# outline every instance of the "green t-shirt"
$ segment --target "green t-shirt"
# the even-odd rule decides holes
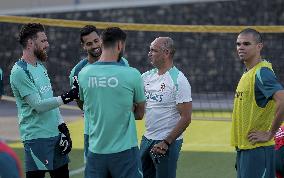
[[[137,135],[134,114],[132,110],[133,106],[133,103],[137,103],[145,101],[144,89],[142,79],[139,71],[134,68],[125,66],[116,62],[97,62],[84,67],[78,75],[80,90],[80,98],[84,103],[84,115],[89,123],[89,151],[94,153],[105,154],[120,152],[131,148],[137,146]]]
[[[69,76],[70,86],[74,85],[73,84],[73,78],[75,75],[78,76],[78,74],[82,69],[90,64],[90,62],[89,64],[86,57],[85,59],[82,59],[79,63],[78,62],[75,66],[71,71]],[[88,135],[89,133],[88,134],[89,130],[89,127],[88,122],[86,118],[84,118],[84,134]],[[123,56],[119,62],[121,64],[127,66],[129,66],[129,64],[127,60]]]
[[[26,70],[30,73],[30,78],[26,73],[23,68],[16,64],[12,67],[10,78],[10,82],[13,93],[15,97],[18,111],[18,113],[20,134],[22,141],[40,138],[48,138],[56,136],[59,134],[58,128],[57,128],[59,120],[58,115],[58,108],[45,112],[39,113],[34,110],[24,99],[24,97],[34,93],[38,93],[41,99],[45,99],[53,97],[53,93],[49,77],[48,78],[47,72],[44,66],[39,63],[35,66],[25,63]]]

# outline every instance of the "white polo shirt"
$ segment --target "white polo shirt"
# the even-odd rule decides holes
[[[154,140],[161,140],[166,138],[176,125],[181,118],[179,113],[177,109],[177,104],[192,101],[191,92],[191,87],[187,79],[182,72],[175,67],[173,67],[163,75],[158,75],[158,69],[153,69],[142,74],[142,77],[144,84],[146,99],[146,119],[145,117],[146,125],[146,131],[144,135],[146,138]],[[182,135],[178,138],[178,139],[182,139]]]

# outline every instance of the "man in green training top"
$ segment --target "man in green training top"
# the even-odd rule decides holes
[[[78,99],[79,87],[75,80],[74,86],[70,91],[57,97],[53,97],[53,93],[49,77],[45,68],[42,63],[48,60],[46,50],[49,46],[44,27],[38,23],[30,23],[22,26],[19,35],[19,41],[23,49],[23,56],[16,62],[11,71],[10,80],[11,87],[16,100],[18,111],[19,126],[21,139],[23,141],[25,152],[25,169],[27,178],[43,178],[46,172],[50,173],[51,177],[60,178],[68,178],[69,176],[68,164],[69,160],[67,155],[71,150],[72,144],[68,128],[64,122],[58,108],[61,104],[70,102],[75,99]]]
[[[101,36],[102,42],[102,55],[98,61],[83,68],[78,76],[79,84],[80,98],[84,103],[84,115],[89,123],[89,147],[85,172],[85,178],[99,177],[102,178],[113,177],[142,178],[141,163],[139,156],[137,136],[135,123],[135,119],[142,119],[144,114],[145,102],[145,98],[142,80],[141,76],[138,70],[121,64],[116,62],[122,58],[125,47],[126,35],[121,29],[115,27],[105,29]],[[135,106],[133,112],[133,104]]]
[[[70,85],[72,86],[74,81],[74,77],[78,77],[78,73],[86,66],[95,62],[100,58],[102,52],[101,45],[101,40],[99,36],[99,33],[96,27],[92,25],[85,25],[80,31],[80,38],[81,44],[83,48],[87,53],[87,57],[81,60],[75,66],[71,71],[69,78],[70,80]],[[88,122],[86,118],[84,118],[84,155],[86,159],[89,143],[89,136],[88,132],[89,128]],[[127,60],[123,58],[118,62],[124,65],[129,66]],[[82,110],[83,110],[83,102],[80,100],[76,100],[77,102],[78,107]]]

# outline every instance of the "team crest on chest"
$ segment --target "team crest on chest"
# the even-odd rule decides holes
[[[166,86],[165,83],[162,83],[160,87],[160,91],[162,91],[163,92]]]

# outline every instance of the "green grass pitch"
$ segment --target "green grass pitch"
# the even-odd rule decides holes
[[[184,141],[178,163],[177,178],[227,178],[237,177],[234,169],[235,157],[234,149],[229,144],[230,136],[231,122],[223,121],[193,120],[189,127],[184,134]],[[68,124],[73,141],[73,149],[70,155],[71,162],[70,165],[71,178],[83,178],[83,174],[82,170],[83,164],[83,118]],[[10,144],[20,157],[23,161],[23,148],[21,143],[12,143]],[[145,128],[144,127],[144,121],[137,121],[138,139],[140,141]]]

